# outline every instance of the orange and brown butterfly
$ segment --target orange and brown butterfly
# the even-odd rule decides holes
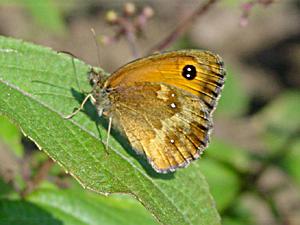
[[[133,61],[120,68],[106,79],[100,74],[93,74],[90,79],[93,89],[90,96],[100,115],[104,115],[125,134],[134,150],[138,153],[144,155],[155,170],[160,173],[166,173],[188,165],[191,161],[197,159],[208,145],[213,125],[212,114],[215,109],[224,84],[225,72],[222,59],[217,55],[207,51],[193,50],[182,50],[163,53],[159,53]]]

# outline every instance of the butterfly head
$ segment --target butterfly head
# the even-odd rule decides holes
[[[106,80],[106,78],[101,72],[97,72],[93,70],[92,69],[89,75],[89,80],[90,84],[92,87],[92,103],[96,106],[99,116],[106,115],[107,115],[110,110],[111,103],[110,103],[108,95],[110,91],[110,89],[106,87],[104,87],[104,84]]]

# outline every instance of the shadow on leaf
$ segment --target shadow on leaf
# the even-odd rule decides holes
[[[0,224],[15,224],[13,225],[22,224],[28,224],[29,220],[31,225],[49,224],[56,225],[63,225],[63,222],[53,217],[50,213],[38,206],[32,203],[22,200],[6,200],[4,199],[0,201]]]
[[[156,172],[152,167],[147,160],[144,155],[139,154],[131,147],[130,143],[126,137],[119,131],[117,129],[113,128],[111,131],[111,135],[119,142],[129,155],[136,159],[144,169],[149,176],[153,178],[160,179],[168,180],[174,178],[174,173],[162,174]],[[95,106],[89,101],[87,101],[82,110],[92,121],[94,121],[97,127],[98,132],[99,136],[99,139],[102,140],[101,134],[99,129],[99,125],[106,129],[108,128],[108,122],[107,118],[101,117],[99,117],[98,113]],[[81,104],[85,97],[83,93],[79,92],[72,88],[71,87],[71,92],[75,99],[78,101],[79,105]],[[103,143],[105,143],[104,140]]]

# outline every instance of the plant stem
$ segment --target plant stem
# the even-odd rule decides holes
[[[54,162],[52,159],[48,158],[40,167],[37,173],[32,179],[28,181],[25,189],[21,192],[21,196],[23,197],[27,195],[33,191],[47,176],[49,171],[52,167],[54,163]]]
[[[156,45],[150,49],[149,53],[152,53],[156,51],[160,51],[166,48],[183,34],[192,24],[196,19],[198,17],[204,14],[209,10],[212,5],[219,1],[220,0],[208,0],[207,2],[202,5],[201,5],[185,20],[176,27],[166,38]]]

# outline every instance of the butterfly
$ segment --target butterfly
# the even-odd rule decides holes
[[[192,161],[198,158],[209,144],[210,136],[213,126],[212,115],[215,109],[225,81],[225,71],[222,59],[217,55],[208,51],[194,50],[181,50],[162,53],[157,53],[150,56],[138,59],[123,66],[106,78],[99,73],[91,73],[90,82],[93,88],[92,92],[86,97],[81,106],[90,98],[95,106],[100,116],[104,115],[110,119],[108,133],[110,133],[111,124],[116,127],[126,136],[132,147],[137,153],[146,156],[147,160],[158,173],[167,173],[181,167],[185,167]],[[74,112],[70,117],[78,112]]]

